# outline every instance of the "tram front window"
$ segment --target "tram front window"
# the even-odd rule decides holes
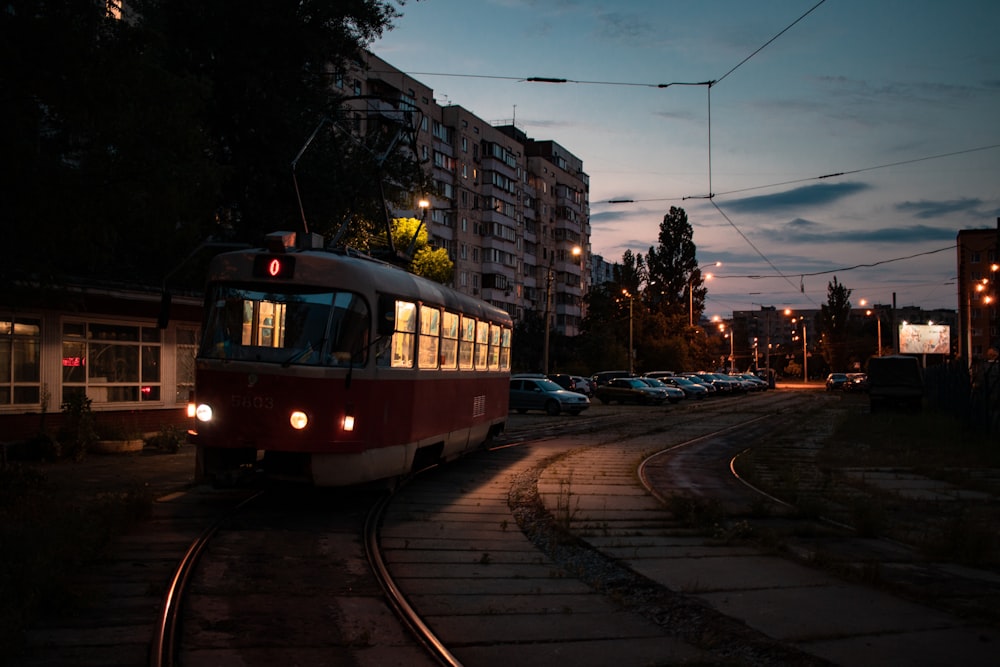
[[[367,360],[370,316],[367,304],[359,295],[351,292],[305,292],[285,293],[267,292],[230,286],[216,286],[211,289],[209,303],[210,310],[200,355],[205,358],[263,361],[284,364],[349,366],[364,365]]]

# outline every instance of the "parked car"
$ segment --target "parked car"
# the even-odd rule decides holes
[[[687,397],[683,390],[665,383],[660,379],[648,377],[639,377],[640,380],[651,387],[663,389],[667,395],[667,399],[670,403],[675,404]]]
[[[843,373],[830,373],[826,379],[825,385],[828,392],[832,391],[841,390],[849,380],[847,374]]]
[[[684,373],[679,377],[683,377],[705,388],[708,396],[718,396],[720,393],[717,387],[709,381],[702,378],[698,375],[694,373]]]
[[[625,378],[633,376],[633,374],[625,370],[612,370],[610,371],[601,371],[594,374],[591,378],[594,390],[596,391],[598,387],[607,383],[616,378]]]
[[[575,383],[575,388],[574,390],[589,397],[593,395],[593,386],[590,380],[581,376],[571,376]]]
[[[553,416],[565,412],[576,416],[591,406],[588,398],[582,394],[564,389],[554,382],[544,377],[534,377],[512,376],[510,381],[509,408],[523,414],[529,410],[542,410]]]
[[[764,391],[769,388],[767,382],[753,373],[741,373],[736,376],[749,382],[753,385],[755,391]]]
[[[546,377],[559,385],[564,389],[571,391],[576,391],[576,383],[572,376],[565,374],[548,374]]]
[[[659,378],[662,383],[676,387],[682,390],[688,398],[701,399],[705,398],[709,392],[704,385],[697,383],[686,377],[678,376],[671,376]]]
[[[867,391],[868,385],[867,375],[864,373],[857,372],[853,373],[847,373],[848,381],[843,386],[843,391],[848,392],[857,392],[862,393]]]
[[[643,374],[643,377],[647,377],[659,379],[663,379],[669,377],[674,377],[675,373],[672,371],[661,370],[659,371],[651,371]]]
[[[599,385],[595,391],[595,397],[603,403],[609,404],[615,402],[624,403],[651,404],[661,404],[668,399],[667,393],[662,389],[650,386],[639,378],[633,377],[626,377],[622,378],[615,378],[604,384]]]

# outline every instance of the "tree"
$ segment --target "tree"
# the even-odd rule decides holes
[[[454,269],[454,264],[449,257],[446,249],[429,247],[429,232],[421,220],[414,218],[395,218],[391,220],[390,229],[392,241],[391,250],[387,235],[382,231],[371,237],[368,248],[370,254],[404,266],[413,273],[446,285],[451,282]]]
[[[255,243],[264,232],[280,229],[303,230],[290,165],[312,133],[322,127],[296,169],[309,231],[331,238],[346,220],[353,240],[388,222],[387,205],[401,202],[410,190],[430,191],[428,179],[408,148],[406,132],[420,121],[411,113],[400,114],[397,121],[367,119],[364,137],[351,139],[343,128],[352,126],[358,112],[350,110],[349,92],[337,94],[336,78],[364,47],[389,28],[404,0],[370,0],[354,3],[318,0],[289,3],[248,0],[236,10],[224,0],[135,0],[123,3],[127,21],[109,17],[105,3],[82,0],[42,3],[13,0],[0,15],[0,81],[4,122],[0,127],[0,175],[10,196],[0,197],[0,217],[8,223],[5,248],[18,250],[0,264],[0,278],[29,275],[41,280],[71,276],[159,285],[167,273],[209,236]]]
[[[646,256],[651,306],[666,315],[687,315],[691,301],[688,296],[689,284],[693,289],[693,311],[700,314],[704,308],[704,299],[707,292],[702,286],[703,281],[696,257],[696,247],[693,241],[693,232],[685,211],[681,208],[672,206],[660,224],[657,248],[650,247]]]
[[[848,325],[851,306],[850,298],[851,290],[839,284],[835,275],[832,282],[828,284],[828,296],[827,303],[821,305],[820,320],[820,328],[823,343],[822,348],[823,356],[830,369],[836,371],[846,370],[849,354],[848,342],[849,334]]]

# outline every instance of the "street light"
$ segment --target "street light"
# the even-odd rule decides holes
[[[807,363],[807,347],[806,324],[804,317],[801,317],[797,320],[801,323],[802,329],[803,351],[803,380],[804,384],[808,382]],[[786,316],[790,316],[792,313],[791,309],[786,308],[784,312]],[[796,318],[792,318],[792,323],[796,324]]]
[[[628,355],[629,374],[634,376],[633,343],[633,295],[626,289],[622,289],[622,293],[629,301],[629,332]]]
[[[689,301],[689,326],[693,328],[693,283],[695,276],[695,272],[700,270],[703,267],[697,266],[692,271],[688,281]],[[713,273],[705,273],[705,280],[709,280],[713,278]],[[713,266],[721,266],[721,261],[716,261]]]
[[[551,293],[552,289],[554,252],[550,251],[548,265],[546,271],[546,291],[544,319],[543,362],[543,373],[548,376],[549,370],[549,352],[550,330]]]
[[[882,357],[882,345],[881,322],[881,313],[872,309],[867,309],[865,314],[868,316],[875,315],[877,322],[877,356]],[[865,306],[868,302],[864,299],[860,299],[860,305]]]
[[[730,339],[729,373],[732,373],[735,369],[734,339],[733,329],[730,325],[728,333],[726,333],[726,324],[723,322],[718,325],[720,332],[725,332],[722,334]]]

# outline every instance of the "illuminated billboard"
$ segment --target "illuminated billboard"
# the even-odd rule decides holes
[[[921,325],[905,323],[899,326],[900,353],[905,354],[950,354],[950,325]]]

